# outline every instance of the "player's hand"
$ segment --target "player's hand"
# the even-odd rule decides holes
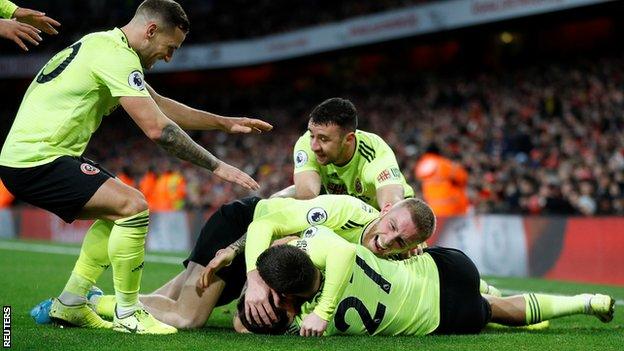
[[[59,34],[58,32],[53,26],[59,27],[61,24],[57,21],[47,16],[42,12],[30,9],[24,8],[17,8],[13,15],[19,22],[27,24],[32,26],[48,34],[53,35]]]
[[[237,168],[230,165],[226,163],[221,161],[219,165],[213,172],[217,176],[229,182],[235,183],[247,189],[252,190],[258,190],[260,186],[255,180],[245,173]]]
[[[200,274],[199,278],[197,279],[196,286],[198,288],[198,292],[202,292],[209,287],[215,274],[222,268],[230,265],[236,256],[236,252],[229,247],[225,248],[217,251],[214,258],[209,262]]]
[[[42,39],[39,34],[40,30],[28,24],[18,22],[18,21],[6,19],[0,19],[0,36],[13,41],[25,51],[29,50],[24,41],[28,42],[33,45],[37,46]]]
[[[257,270],[253,270],[247,274],[247,282],[248,286],[245,295],[245,313],[247,320],[258,325],[262,325],[267,326],[278,320],[276,315],[270,302],[269,296],[273,294],[273,299],[275,306],[279,305],[279,297],[277,293],[268,286],[260,276]]]
[[[322,336],[328,325],[328,322],[317,315],[313,312],[308,315],[303,319],[300,331],[300,335],[305,337],[314,336]]]
[[[261,120],[257,119],[242,117],[226,117],[224,121],[224,130],[229,133],[257,133],[266,132],[272,130],[273,126],[270,124]]]

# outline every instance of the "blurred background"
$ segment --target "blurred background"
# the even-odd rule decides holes
[[[433,241],[472,252],[482,272],[505,275],[538,275],[624,284],[624,273],[613,275],[614,267],[624,271],[620,254],[624,248],[624,38],[624,1],[577,0],[382,0],[372,1],[284,0],[179,0],[189,16],[192,30],[170,64],[158,64],[145,78],[160,93],[197,108],[228,116],[247,116],[265,119],[276,127],[270,134],[242,136],[214,132],[192,133],[193,138],[222,159],[250,173],[262,186],[259,195],[266,197],[292,183],[292,146],[305,129],[311,109],[326,98],[338,96],[352,100],[359,111],[360,129],[380,134],[393,149],[405,176],[420,197],[427,188],[427,173],[418,162],[432,149],[466,175],[465,182],[451,182],[467,197],[465,209],[442,219]],[[146,138],[120,108],[104,119],[85,154],[146,193],[152,210],[170,215],[152,221],[151,247],[161,249],[185,249],[191,246],[199,225],[219,205],[250,194],[191,165],[169,157]],[[67,0],[37,1],[19,0],[19,6],[38,9],[62,23],[59,36],[49,37],[26,55],[12,41],[0,41],[0,139],[5,138],[24,93],[35,74],[52,55],[88,33],[126,24],[141,1],[121,0]],[[6,196],[2,196],[4,236],[78,241],[84,232],[80,223],[70,227]],[[586,279],[574,262],[589,255],[602,256],[602,273],[588,272]],[[182,225],[189,239],[170,238]]]

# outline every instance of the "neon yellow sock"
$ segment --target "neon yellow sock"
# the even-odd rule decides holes
[[[72,305],[78,303],[78,300],[73,299],[71,295],[67,295],[67,293],[73,294],[77,297],[81,298],[80,302],[84,303],[85,299],[84,298],[90,288],[94,283],[73,271],[67,282],[62,294],[60,296],[63,303]]]
[[[73,271],[61,295],[66,303],[74,304],[78,302],[76,298],[80,298],[85,296],[90,288],[97,280],[101,274],[110,264],[108,257],[108,241],[113,223],[108,221],[100,220],[96,220],[86,233],[81,249],[79,257],[75,264]]]
[[[585,312],[585,307],[587,299],[581,295],[571,296],[560,296],[528,293],[530,294],[523,294],[526,304],[526,320],[527,324],[534,324],[546,320],[576,314],[581,314]]]
[[[493,286],[488,284],[487,282],[482,279],[480,279],[480,293],[482,294],[486,294],[499,297],[502,297],[502,293],[497,288]]]
[[[487,282],[482,279],[480,279],[480,293],[485,294],[487,294],[488,289],[488,285]]]
[[[128,308],[138,305],[138,295],[144,262],[145,246],[145,237],[148,231],[149,215],[149,210],[146,210],[133,216],[116,220],[112,229],[109,241],[108,250],[109,255],[113,268],[113,280],[117,304],[122,308]]]
[[[108,254],[108,242],[113,226],[113,222],[102,220],[96,220],[87,232],[82,245],[80,255],[75,265],[73,272],[91,281],[91,286],[95,283],[104,270],[110,266],[110,260]]]

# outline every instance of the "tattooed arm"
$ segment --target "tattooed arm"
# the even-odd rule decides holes
[[[219,165],[221,161],[190,138],[190,136],[182,130],[179,126],[172,122],[163,128],[161,136],[154,141],[170,154],[209,170],[214,171]]]
[[[246,242],[247,234],[246,232],[242,237],[237,240],[233,243],[228,246],[228,248],[232,249],[234,251],[235,255],[235,256],[239,254],[244,250]]]
[[[214,276],[218,271],[224,267],[229,266],[239,253],[240,254],[244,249],[247,235],[246,232],[243,236],[225,248],[218,250],[215,255],[202,271],[196,282],[197,289],[202,292],[213,282]]]
[[[269,131],[273,128],[270,124],[261,120],[257,119],[242,117],[230,117],[222,116],[202,110],[195,109],[169,98],[160,95],[148,84],[145,85],[150,95],[164,114],[185,130],[209,130],[218,129],[230,133],[259,133]]]
[[[226,248],[233,250],[235,256],[236,256],[245,250],[246,241],[247,237],[247,233],[246,233],[233,243]],[[299,237],[295,235],[291,235],[275,240],[270,246],[282,245],[294,240],[298,239]]]
[[[236,183],[248,189],[256,190],[260,187],[250,176],[236,168],[220,160],[194,141],[174,122],[165,116],[151,97],[121,97],[119,101],[125,110],[149,138],[155,142],[172,155],[214,172],[214,174],[227,181]]]

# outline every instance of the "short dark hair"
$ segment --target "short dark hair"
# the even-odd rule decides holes
[[[310,115],[310,121],[315,124],[320,124],[324,125],[329,124],[335,124],[347,131],[354,132],[358,126],[358,122],[357,111],[353,103],[347,99],[335,97],[326,100],[314,108]]]
[[[430,206],[424,201],[418,198],[406,198],[398,203],[398,206],[404,207],[409,211],[412,221],[417,229],[419,238],[418,241],[421,243],[429,239],[435,230],[436,226],[436,217]]]
[[[186,14],[180,4],[172,0],[145,0],[138,6],[136,13],[142,13],[151,16],[158,16],[162,20],[164,25],[170,28],[174,28],[176,27],[187,33],[190,28],[190,23]]]
[[[314,287],[317,271],[309,256],[299,248],[289,245],[278,245],[265,250],[258,258],[256,264],[259,274],[266,283],[279,294],[301,294],[310,292]]]
[[[237,303],[237,314],[242,325],[249,331],[255,334],[281,335],[286,333],[289,327],[289,319],[286,310],[280,307],[276,307],[272,299],[272,295],[269,295],[270,302],[277,317],[277,321],[270,325],[269,326],[259,325],[252,323],[246,319],[245,310],[245,294],[242,294]]]

